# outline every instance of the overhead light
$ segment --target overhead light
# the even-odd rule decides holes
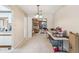
[[[39,17],[38,13],[35,17],[35,18],[39,18]]]
[[[40,20],[44,18],[44,16],[42,14],[42,9],[41,11],[39,7],[41,6],[39,5],[37,5],[37,15],[36,13],[35,18],[41,19]]]

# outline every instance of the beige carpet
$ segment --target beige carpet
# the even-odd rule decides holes
[[[15,53],[49,53],[53,52],[52,49],[51,43],[49,41],[46,37],[46,34],[35,34],[31,39],[27,40],[26,41],[26,42],[21,48],[13,50],[12,52]]]

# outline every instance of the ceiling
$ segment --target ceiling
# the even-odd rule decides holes
[[[6,7],[2,5],[0,5],[0,11],[12,11]]]
[[[43,16],[44,15],[49,14],[54,14],[52,13],[57,12],[55,11],[61,7],[63,6],[61,5],[40,5],[39,9],[43,10],[42,11]],[[20,5],[19,7],[29,15],[36,15],[37,11],[37,6],[35,5]]]

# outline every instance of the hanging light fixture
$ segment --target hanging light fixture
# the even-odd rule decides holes
[[[40,5],[37,5],[37,13],[35,17],[35,18],[42,19],[45,17],[42,15],[42,10],[39,9]]]
[[[42,13],[42,10],[40,10],[39,18],[41,19],[45,18],[44,17]]]
[[[35,18],[39,18],[39,6],[41,5],[37,5],[37,13],[35,17]]]

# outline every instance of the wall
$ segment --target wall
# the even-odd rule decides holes
[[[20,10],[18,6],[10,6],[8,7],[12,10],[13,16],[13,32],[12,36],[14,41],[14,48],[21,46],[21,42],[24,41],[24,19],[25,15],[23,11],[21,9]]]
[[[32,16],[28,16],[28,39],[32,37],[32,19],[33,17]]]
[[[66,6],[62,8],[57,12],[56,13],[54,21],[55,19],[55,25],[54,23],[55,27],[57,26],[60,26],[69,31],[78,32],[79,32],[79,27],[78,29],[79,25],[79,6],[75,6],[77,5],[73,6],[75,5],[71,6]]]
[[[43,16],[46,18],[47,18],[47,28],[49,29],[55,26],[52,24],[54,24],[53,21],[54,23],[53,16],[52,14],[48,14]]]
[[[24,38],[27,39],[28,37],[28,18],[26,17],[24,17]]]

